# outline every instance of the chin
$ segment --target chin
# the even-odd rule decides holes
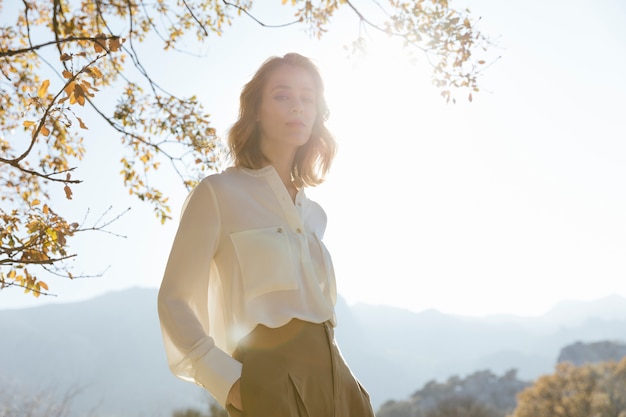
[[[310,137],[310,136],[306,137],[294,137],[289,139],[289,142],[294,145],[298,147],[300,147],[304,145],[309,141]]]

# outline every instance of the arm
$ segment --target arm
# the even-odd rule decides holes
[[[209,335],[207,299],[212,260],[216,250],[220,231],[219,211],[211,185],[206,181],[202,181],[192,192],[187,199],[166,267],[158,298],[158,310],[166,353],[170,368],[175,375],[185,380],[191,381],[203,387],[212,394],[221,405],[225,406],[229,390],[241,374],[241,364],[215,345],[214,341]]]

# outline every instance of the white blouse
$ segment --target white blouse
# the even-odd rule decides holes
[[[224,407],[231,387],[241,375],[241,364],[231,356],[239,341],[258,324],[274,327],[282,326],[294,318],[319,323],[329,320],[335,325],[336,286],[331,257],[322,242],[327,217],[320,206],[306,197],[303,190],[298,191],[294,203],[274,168],[267,166],[257,170],[233,167],[204,179],[188,196],[170,254],[158,296],[158,310],[168,363],[174,375],[204,387]]]

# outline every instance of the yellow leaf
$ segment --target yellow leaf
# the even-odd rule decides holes
[[[102,74],[100,70],[96,67],[95,66],[89,68],[88,71],[94,78],[102,78]]]
[[[42,281],[39,281],[39,283],[40,287],[46,290],[50,290],[49,289],[46,283]]]
[[[48,136],[50,135],[50,131],[46,126],[42,126],[41,131],[40,129],[41,134],[45,135],[43,136]]]
[[[106,40],[106,36],[103,34],[98,34],[95,41],[94,42],[94,49],[96,53],[100,53],[100,52],[104,51],[104,48]]]
[[[46,203],[45,205],[44,203],[43,209],[43,213],[46,215],[50,214],[49,213],[49,208]]]
[[[64,92],[69,96],[72,94],[75,84],[75,82],[74,81],[70,81],[64,88]]]
[[[7,277],[13,279],[11,278],[15,278],[16,274],[16,271],[14,270],[10,270],[7,275]]]
[[[88,128],[84,123],[81,118],[77,117],[77,119],[79,122],[80,127],[83,129],[88,130]]]
[[[39,205],[40,204],[40,200],[36,199],[32,201],[31,204],[33,206]]]
[[[121,46],[121,41],[119,37],[116,37],[109,40],[109,49],[113,52],[118,52]]]
[[[63,70],[62,74],[64,78],[72,78],[73,74],[70,72],[66,70]]]
[[[50,81],[48,80],[44,80],[38,91],[38,97],[41,98],[45,97],[47,93],[48,88],[50,84]]]
[[[30,127],[34,125],[36,123],[32,121],[24,121],[23,123],[24,127]]]
[[[71,188],[67,185],[66,184],[64,188],[65,194],[67,199],[70,200],[72,199],[72,193]]]

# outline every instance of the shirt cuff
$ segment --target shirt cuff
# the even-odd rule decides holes
[[[217,347],[213,346],[207,353],[198,359],[195,365],[195,382],[211,393],[220,405],[225,408],[228,394],[232,386],[241,376],[242,364],[238,361]]]

